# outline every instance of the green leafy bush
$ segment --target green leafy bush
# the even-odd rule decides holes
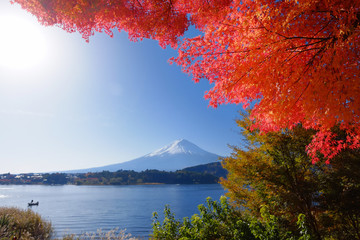
[[[179,239],[184,240],[237,240],[279,240],[283,239],[292,240],[309,240],[310,236],[305,222],[305,216],[300,213],[298,223],[299,231],[294,233],[292,232],[280,233],[279,228],[278,219],[273,215],[269,214],[268,209],[264,206],[261,211],[262,220],[260,221],[254,218],[243,216],[239,210],[229,205],[227,198],[222,196],[219,202],[211,200],[211,198],[207,198],[206,205],[198,205],[199,213],[192,216],[191,219],[185,217],[182,222],[175,219],[175,216],[167,205],[164,211],[164,221],[160,223],[158,214],[155,212],[153,215],[153,231],[150,239],[173,240]]]
[[[23,210],[16,208],[0,208],[0,239],[15,239],[19,240],[24,239],[24,240],[33,239],[39,239],[44,240],[51,239],[52,234],[52,230],[51,223],[43,220],[40,215],[30,210]]]

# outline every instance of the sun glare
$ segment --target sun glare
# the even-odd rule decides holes
[[[1,33],[0,44],[0,66],[7,68],[18,69],[31,68],[44,63],[46,52],[46,43],[45,38],[40,29],[42,27],[20,17],[10,16],[0,16],[0,29]]]

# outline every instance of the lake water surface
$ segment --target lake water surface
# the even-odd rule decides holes
[[[151,231],[152,213],[157,210],[161,218],[165,204],[169,204],[172,212],[174,212],[177,218],[189,217],[198,212],[197,207],[200,204],[205,203],[206,198],[210,197],[215,200],[219,200],[220,196],[225,194],[225,191],[220,184],[208,184],[204,185],[141,185],[119,186],[75,186],[71,185],[57,186],[27,185],[0,185],[0,206],[13,206],[25,209],[27,208],[27,203],[32,200],[40,202],[39,206],[32,207],[32,210],[39,213],[44,219],[51,221],[57,237],[72,233],[77,234],[88,232],[96,232],[98,228],[107,231],[116,228],[125,229],[134,236],[146,239]]]

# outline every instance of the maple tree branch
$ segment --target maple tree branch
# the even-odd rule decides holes
[[[309,61],[308,61],[306,65],[308,66],[312,66],[317,56],[318,56],[325,50],[325,46],[321,47],[316,53],[316,55],[315,53]]]
[[[321,32],[330,25],[330,23],[334,20],[330,19],[332,20],[329,20],[327,24],[322,27],[319,31],[314,34],[314,36],[315,36]]]
[[[286,62],[292,61],[290,60],[294,58],[297,56],[301,54],[298,52],[292,56],[290,55],[293,55],[294,51],[291,51],[285,59],[281,64],[281,66],[284,66]]]
[[[310,85],[310,81],[309,81],[304,89],[301,93],[299,97],[297,99],[293,105],[294,107],[300,99],[304,93],[308,88]]]
[[[311,43],[298,46],[296,46],[285,49],[285,50],[289,51],[287,50],[293,50],[301,48],[309,48],[307,47],[312,46],[320,43],[325,42],[329,40],[331,40],[331,38],[327,38],[329,39],[325,39],[315,42]]]
[[[317,48],[313,48],[301,50],[294,50],[291,52],[295,52],[299,53],[311,51],[323,49],[319,47],[315,47]]]
[[[139,0],[136,0],[140,7],[140,8],[144,8],[143,7],[141,3]],[[134,4],[134,6],[135,6],[135,5]]]
[[[254,70],[254,67],[250,67],[252,68],[248,68],[250,69],[247,71],[239,78],[228,87],[226,89],[228,90],[236,85],[239,81],[250,73]],[[271,56],[268,57],[263,60],[257,65],[257,69],[260,68],[261,65],[266,61],[267,61],[268,58],[271,58]]]
[[[265,26],[259,19],[259,21],[262,26],[262,28],[271,33],[273,33],[281,37],[282,37],[287,40],[297,39],[312,40],[327,40],[330,38],[328,37],[312,37],[298,36],[294,36],[290,37],[286,36],[285,35],[278,32],[273,31],[265,27]]]
[[[298,83],[310,68],[313,64],[313,63],[315,60],[316,56],[320,55],[320,54],[325,48],[325,46],[323,46],[308,62],[305,66],[306,66],[306,68],[302,74],[302,76],[298,77],[298,79],[292,83],[291,87]],[[301,53],[296,54],[298,55]],[[305,91],[307,89],[306,87]],[[303,94],[302,92],[301,96]],[[296,103],[297,102],[293,103],[296,104]]]
[[[312,37],[296,36],[288,37],[276,32],[272,32],[274,33],[280,36],[281,36],[287,40],[297,39],[312,40],[328,40],[331,38],[329,37]]]

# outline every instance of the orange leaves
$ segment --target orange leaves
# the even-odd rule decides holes
[[[57,0],[12,0],[27,10],[38,17],[39,21],[46,25],[57,25],[69,32],[77,31],[88,41],[90,36],[97,32],[104,32],[111,36],[114,28],[128,32],[130,40],[136,41],[145,38],[151,38],[159,41],[160,46],[165,47],[169,45],[176,48],[179,39],[188,28],[191,22],[196,24],[199,29],[207,24],[212,23],[207,20],[209,16],[221,18],[220,15],[224,15],[222,9],[230,3],[230,0],[207,0],[209,1],[197,0],[186,1],[182,0],[69,0],[65,1]]]
[[[175,61],[187,72],[191,73],[196,81],[203,77],[216,85],[205,96],[210,99],[210,105],[216,107],[220,104],[229,103],[244,103],[247,107],[251,101],[260,100],[252,112],[252,117],[256,118],[256,126],[263,131],[276,131],[282,128],[290,128],[301,121],[306,128],[315,128],[324,134],[334,125],[339,124],[352,135],[360,136],[348,128],[359,129],[360,103],[357,99],[360,93],[359,68],[359,43],[360,3],[352,1],[274,1],[242,1],[241,3],[234,1],[228,9],[228,15],[221,21],[214,21],[211,26],[206,27],[204,38],[200,40],[185,40],[180,49],[181,54]],[[317,138],[324,146],[312,144],[314,152],[319,151],[330,159],[340,150],[351,145],[338,142],[331,135],[326,138]],[[191,61],[193,55],[202,60],[195,62]]]

